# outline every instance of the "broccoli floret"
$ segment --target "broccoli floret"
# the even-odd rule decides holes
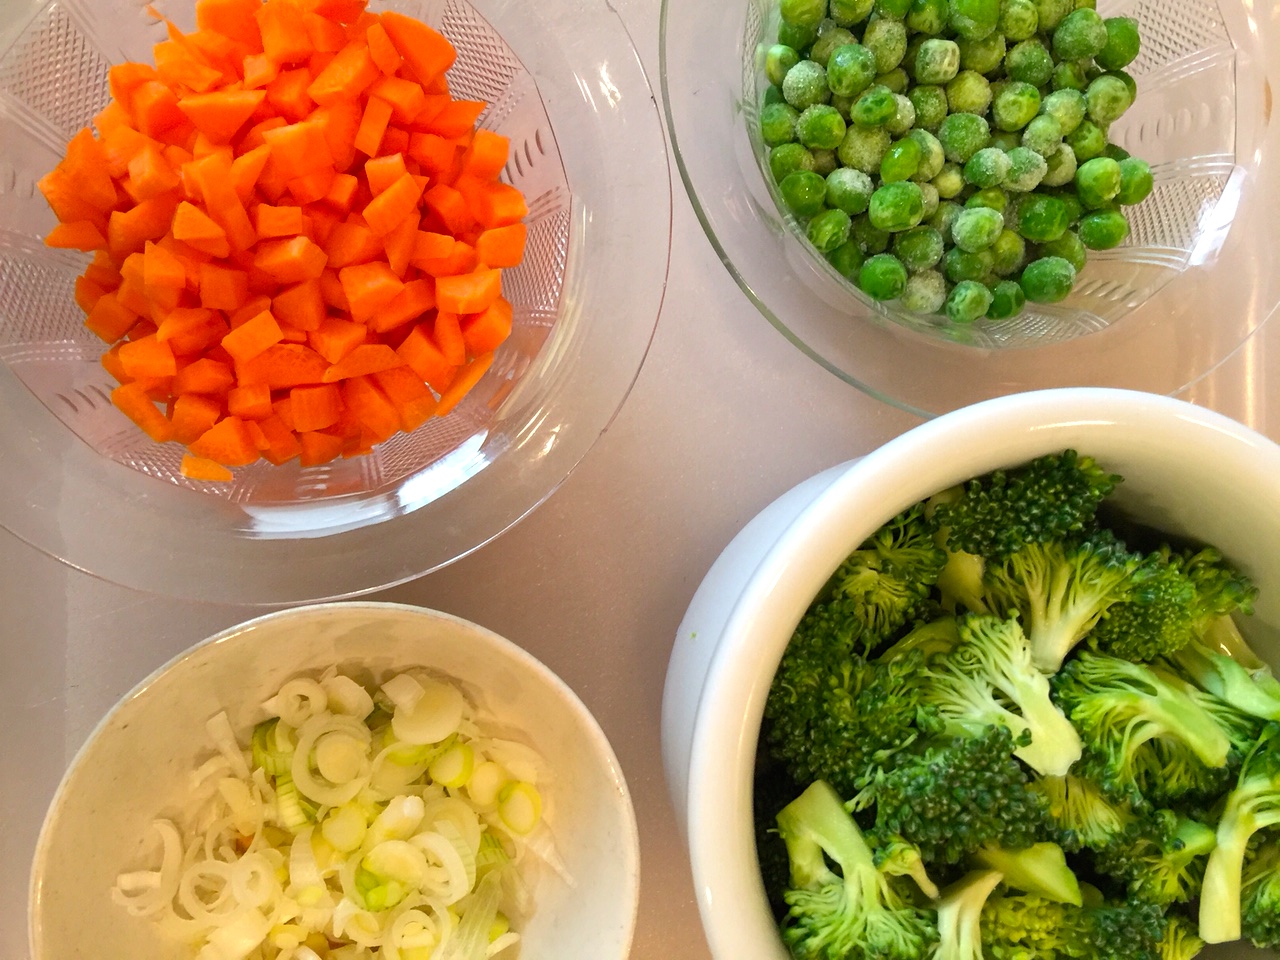
[[[931,900],[937,900],[940,895],[939,888],[929,876],[919,849],[902,837],[893,835],[885,836],[874,834],[867,838],[873,847],[874,859],[877,869],[886,876],[910,878],[921,893]]]
[[[1159,905],[1138,901],[1092,904],[1087,896],[1084,908],[1029,895],[992,897],[982,914],[982,932],[985,955],[993,960],[1056,960],[1060,958],[1087,958],[1106,957],[1110,960],[1159,960],[1160,942],[1165,930],[1164,913]]]
[[[776,916],[780,918],[785,912],[784,894],[789,885],[790,869],[786,847],[776,831],[776,819],[777,813],[803,791],[792,781],[779,764],[765,760],[754,778],[753,793],[753,820],[757,857],[767,898]]]
[[[1083,746],[1075,729],[1051,699],[1048,679],[1033,665],[1030,645],[1017,620],[970,614],[959,621],[959,644],[949,653],[934,660],[927,669],[923,700],[937,709],[941,718],[974,733],[993,723],[1007,727],[1018,743],[1028,734],[1030,741],[1013,752],[1042,775],[1063,775],[1080,758]]]
[[[1259,659],[1240,634],[1230,615],[1215,620],[1206,633],[1205,640],[1214,646],[1195,641],[1171,656],[1171,661],[1182,673],[1205,691],[1251,715],[1266,720],[1280,720],[1280,682],[1274,677],[1269,666]]]
[[[1081,906],[1083,901],[1079,883],[1074,873],[1067,864],[1064,851],[1059,845],[1049,842],[1040,842],[1023,849],[1013,850],[995,847],[984,847],[975,853],[973,858],[979,865],[1001,873],[1005,884],[1014,889],[1058,902]]]
[[[1159,945],[1160,960],[1192,960],[1203,950],[1205,943],[1200,938],[1193,923],[1183,916],[1175,914],[1168,917],[1164,933]]]
[[[1231,743],[1215,721],[1186,691],[1143,664],[1085,651],[1064,668],[1053,680],[1055,698],[1081,734],[1085,747],[1078,773],[1096,782],[1110,796],[1126,799],[1140,806],[1145,802],[1142,788],[1152,786],[1154,777],[1176,765],[1184,765],[1187,753],[1206,767],[1225,767]]]
[[[926,663],[936,656],[948,653],[959,643],[960,637],[957,619],[948,615],[936,619],[922,621],[915,626],[903,637],[877,657],[878,662],[888,662],[914,651],[919,651]]]
[[[1059,541],[1028,546],[986,569],[987,600],[994,611],[1006,616],[1019,611],[1027,625],[1035,665],[1046,674],[1057,673],[1066,657],[1112,605],[1127,600],[1136,585],[1149,574],[1143,557],[1130,551],[1111,532],[1098,531],[1081,540]]]
[[[1204,859],[1216,845],[1215,831],[1201,822],[1168,810],[1160,810],[1134,821],[1121,837],[1094,853],[1094,865],[1097,870],[1124,884],[1132,897],[1164,905],[1189,901],[1198,894],[1205,866]]]
[[[781,932],[795,960],[871,960],[917,960],[925,955],[936,934],[929,912],[910,905],[896,894],[885,876],[875,868],[872,850],[831,786],[820,781],[811,785],[776,817],[779,832],[787,847],[791,865],[791,887],[784,896],[789,909]],[[828,859],[840,869],[837,873],[828,863]]]
[[[1280,831],[1260,831],[1252,839],[1248,849],[1242,875],[1242,929],[1244,936],[1260,948],[1280,946]]]
[[[1001,560],[1029,545],[1056,542],[1092,528],[1099,503],[1114,490],[1121,478],[1104,470],[1091,458],[1081,456],[1069,449],[1060,454],[1045,456],[1011,470],[999,470],[966,483],[960,497],[936,499],[933,515],[934,522],[947,529],[946,546],[953,551],[979,555],[990,560]]]
[[[1228,795],[1217,829],[1217,845],[1210,855],[1206,866],[1200,901],[1200,935],[1207,943],[1219,943],[1239,939],[1241,932],[1243,871],[1250,840],[1258,831],[1280,825],[1280,724],[1270,724],[1243,764],[1237,783]]]
[[[937,907],[938,947],[930,960],[983,960],[981,921],[984,905],[1003,878],[997,870],[973,871],[947,889]]]
[[[976,735],[959,734],[939,736],[913,745],[895,756],[891,767],[879,770],[871,783],[854,798],[853,805],[858,811],[874,806],[877,832],[902,836],[917,846],[927,863],[955,864],[982,846],[993,845],[1015,848],[1026,847],[1037,840],[1045,824],[1045,799],[1029,789],[1025,772],[1012,754],[1016,745],[1007,727],[992,725]]]
[[[1076,852],[1083,848],[1098,849],[1106,846],[1122,835],[1135,819],[1129,804],[1110,800],[1097,785],[1084,778],[1069,774],[1062,777],[1042,777],[1032,781],[1031,788],[1048,798],[1048,816],[1055,839],[1067,851]]]
[[[1257,585],[1246,575],[1229,564],[1217,549],[1206,548],[1185,557],[1183,565],[1187,575],[1195,585],[1197,597],[1197,621],[1202,635],[1212,620],[1237,613],[1251,615],[1258,593]]]

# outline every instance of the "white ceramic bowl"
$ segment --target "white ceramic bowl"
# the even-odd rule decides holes
[[[663,759],[677,814],[688,843],[699,909],[716,960],[784,960],[788,957],[768,907],[755,858],[751,786],[758,731],[771,679],[791,634],[807,606],[839,563],[881,524],[906,507],[963,480],[1070,447],[1090,455],[1125,478],[1114,500],[1142,521],[1214,544],[1259,582],[1261,597],[1245,632],[1261,654],[1276,664],[1280,655],[1280,446],[1215,413],[1167,398],[1132,392],[1098,389],[1065,389],[1001,398],[956,411],[918,427],[858,461],[828,470],[790,491],[752,520],[716,560],[694,597],[678,634],[669,667],[663,705]],[[1230,945],[1204,954],[1218,958],[1261,956],[1249,946]]]
[[[544,665],[512,643],[480,627],[446,614],[396,604],[353,602],[298,608],[264,616],[220,633],[166,664],[137,686],[102,721],[75,758],[52,803],[37,846],[32,875],[30,928],[32,960],[60,960],[91,956],[101,960],[189,960],[192,951],[163,938],[150,920],[133,918],[110,900],[116,874],[142,866],[153,817],[180,801],[189,774],[210,752],[203,724],[222,708],[240,733],[262,718],[259,705],[290,677],[336,664],[343,672],[382,674],[416,666],[429,667],[455,678],[487,719],[538,749],[554,775],[545,788],[547,821],[573,887],[548,870],[539,871],[534,892],[535,911],[523,931],[521,960],[624,960],[629,951],[638,896],[639,854],[634,812],[621,770],[604,734],[576,695]]]

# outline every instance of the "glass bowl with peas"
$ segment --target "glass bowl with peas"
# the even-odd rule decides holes
[[[1275,151],[1263,149],[1269,132],[1267,24],[1235,0],[734,0],[714,7],[665,1],[662,18],[662,89],[679,169],[705,231],[740,286],[769,320],[828,369],[877,396],[922,413],[935,413],[994,395],[1043,386],[1093,384],[1175,393],[1225,359],[1266,320],[1280,299],[1280,284],[1255,238],[1268,226],[1259,201],[1275,191]]]

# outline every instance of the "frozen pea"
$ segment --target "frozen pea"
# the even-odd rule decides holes
[[[1078,165],[1103,155],[1107,144],[1106,134],[1102,127],[1090,120],[1085,120],[1065,140],[1066,144],[1071,148],[1075,156]]]
[[[850,112],[856,98],[835,94],[833,94],[829,102],[831,106],[837,110],[846,123],[850,122]]]
[[[855,219],[851,227],[851,239],[857,243],[864,254],[869,256],[883,253],[888,249],[891,238],[891,234],[875,227],[866,214]]]
[[[1141,45],[1138,22],[1130,17],[1114,17],[1104,20],[1107,37],[1104,47],[1095,57],[1097,64],[1104,69],[1109,71],[1122,70],[1136,59],[1140,51]]]
[[[1093,80],[1087,88],[1086,95],[1088,115],[1095,123],[1105,126],[1119,119],[1133,104],[1134,97],[1128,85],[1119,77],[1108,73]]]
[[[1085,208],[1077,196],[1068,191],[1059,191],[1056,195],[1063,203],[1067,211],[1069,224],[1073,225],[1078,222],[1085,212]]]
[[[898,20],[886,19],[876,19],[869,23],[863,37],[862,42],[875,55],[878,74],[884,74],[899,66],[905,56],[908,40],[905,24]]]
[[[938,191],[941,198],[949,200],[957,196],[964,190],[966,183],[964,179],[962,166],[952,162],[947,162],[931,182]]]
[[[945,86],[949,106],[951,113],[972,113],[978,115],[985,114],[992,101],[991,83],[981,74],[966,70],[961,72]]]
[[[814,159],[812,153],[801,144],[792,142],[779,145],[771,150],[769,156],[770,171],[775,181],[779,183],[789,175],[798,171],[812,171],[814,166]]]
[[[1037,260],[1028,265],[1022,273],[1020,284],[1026,297],[1030,301],[1040,303],[1057,303],[1067,298],[1073,288],[1077,272],[1068,261],[1059,257],[1046,257]]]
[[[868,212],[872,225],[878,229],[893,233],[904,231],[918,225],[923,217],[923,196],[918,185],[910,182],[888,183],[876,190],[871,199]]]
[[[943,256],[942,269],[947,279],[954,283],[969,281],[981,281],[991,273],[994,265],[994,258],[989,250],[972,253],[964,251],[958,247],[953,247]]]
[[[1087,111],[1087,104],[1084,95],[1079,90],[1066,89],[1053,92],[1044,98],[1041,108],[1041,112],[1057,120],[1064,136],[1073,133],[1084,119]]]
[[[838,47],[856,42],[854,35],[848,29],[832,26],[827,29],[819,31],[819,35],[812,45],[808,54],[809,58],[817,62],[826,68],[831,55]]]
[[[881,164],[880,173],[882,182],[886,184],[913,179],[919,169],[922,153],[919,143],[909,138],[894,143],[887,152]]]
[[[764,91],[761,100],[761,104],[762,108],[767,107],[774,104],[785,103],[785,99],[782,94],[781,88],[777,85],[769,84]]]
[[[921,44],[916,56],[914,69],[916,81],[921,84],[934,85],[947,83],[956,77],[960,68],[960,48],[954,41],[942,39],[928,39]]]
[[[837,155],[841,163],[867,174],[878,173],[882,161],[892,142],[889,133],[882,128],[861,128],[855,125],[850,125],[841,144],[837,149]]]
[[[1053,33],[1053,54],[1057,60],[1091,60],[1107,46],[1108,32],[1105,22],[1095,11],[1086,8],[1075,10],[1066,16]]]
[[[958,216],[952,226],[952,234],[956,247],[968,253],[976,253],[991,248],[1004,229],[1004,218],[998,211],[987,207],[977,207],[964,209]]]
[[[910,10],[906,18],[906,24],[909,30],[918,34],[924,34],[935,36],[943,32],[947,25],[949,13],[949,6],[947,0],[913,0]]]
[[[930,183],[919,183],[923,199],[923,217],[926,219],[932,217],[937,210],[941,201],[940,196],[936,188]]]
[[[824,178],[840,166],[834,149],[816,148],[811,150],[814,160],[814,171],[824,177]]]
[[[990,249],[993,257],[993,272],[998,276],[1010,276],[1019,272],[1025,264],[1027,255],[1027,245],[1025,240],[1013,230],[1005,229],[996,240]]]
[[[1039,16],[1034,0],[1003,0],[999,24],[999,28],[1007,41],[1018,42],[1034,37],[1039,30]]]
[[[946,162],[945,153],[938,138],[928,131],[919,128],[911,130],[907,138],[917,143],[921,150],[921,158],[916,174],[911,178],[919,182],[932,181],[941,171]]]
[[[761,111],[760,120],[762,139],[766,145],[772,147],[791,142],[796,139],[796,122],[800,115],[794,108],[784,103],[775,103],[767,106]]]
[[[1114,160],[1100,156],[1078,167],[1075,179],[1077,196],[1084,207],[1095,209],[1108,205],[1119,193],[1121,187],[1122,175],[1120,164]]]
[[[828,105],[815,105],[805,109],[799,116],[796,125],[796,137],[803,144],[812,149],[834,149],[840,145],[846,132],[846,123],[837,110]]]
[[[838,25],[848,27],[860,23],[868,18],[874,9],[874,0],[829,0],[829,16]]]
[[[897,235],[893,245],[893,252],[903,263],[911,273],[931,269],[940,262],[945,251],[945,244],[941,233],[931,226],[919,226]]]
[[[881,17],[887,17],[899,20],[903,20],[911,8],[912,0],[876,0],[875,13]]]
[[[1005,60],[1006,73],[1011,79],[1029,83],[1038,88],[1049,82],[1052,76],[1055,64],[1050,52],[1039,39],[1030,39],[1019,43],[1009,50]]]
[[[1102,155],[1118,162],[1128,159],[1131,155],[1121,147],[1113,143],[1108,143]]]
[[[960,164],[966,163],[980,150],[989,145],[990,139],[990,128],[984,117],[978,115],[965,113],[952,113],[943,121],[938,135],[948,160]]]
[[[949,201],[940,202],[939,208],[929,220],[928,224],[938,231],[943,236],[945,244],[953,244],[953,239],[951,230],[955,220],[964,208],[959,204]]]
[[[980,189],[1002,186],[1008,176],[1011,166],[1009,156],[1003,151],[993,147],[989,147],[979,151],[964,166],[964,174],[966,181]]]
[[[1024,131],[1021,145],[1039,154],[1047,159],[1050,155],[1056,152],[1063,141],[1063,136],[1061,128],[1056,119],[1047,115],[1041,115],[1034,118],[1027,126]]]
[[[1042,105],[1038,88],[1030,84],[1019,81],[1015,81],[1003,86],[993,102],[992,113],[995,125],[999,130],[1009,132],[1021,130],[1029,124],[1039,113]]]
[[[796,25],[816,27],[827,14],[827,0],[780,0],[779,9],[782,20]]]
[[[882,127],[895,117],[898,109],[895,95],[885,87],[873,86],[861,95],[852,107],[850,115],[853,123],[860,127]]]
[[[1115,200],[1122,205],[1130,206],[1140,203],[1150,195],[1154,187],[1154,180],[1150,165],[1138,158],[1130,157],[1120,161],[1121,177],[1121,188]]]
[[[765,58],[765,70],[766,76],[771,84],[780,86],[789,70],[801,60],[797,51],[791,47],[783,44],[774,44],[767,50]]]
[[[817,24],[804,26],[783,21],[779,24],[777,41],[781,44],[791,47],[799,52],[808,49],[816,39],[818,34]]]
[[[852,216],[856,216],[866,211],[875,188],[872,180],[867,174],[849,167],[840,167],[827,175],[825,201],[828,207],[841,210]]]
[[[1118,246],[1128,238],[1130,231],[1128,220],[1119,210],[1111,209],[1089,213],[1081,219],[1079,226],[1079,237],[1086,247],[1096,250],[1107,250]]]
[[[959,324],[970,324],[984,316],[992,304],[993,294],[983,283],[972,280],[965,280],[958,283],[952,291],[945,304],[945,311],[951,322]]]
[[[990,145],[1006,152],[1008,152],[1021,146],[1021,131],[993,131]]]
[[[986,313],[986,317],[993,320],[1007,320],[1018,316],[1025,309],[1026,297],[1024,292],[1019,284],[1010,280],[1005,280],[997,284],[992,291],[992,301]]]
[[[838,47],[832,51],[827,64],[827,82],[832,93],[841,96],[856,97],[863,93],[872,83],[876,75],[875,56],[865,47],[855,42]]]
[[[900,260],[889,254],[878,254],[868,259],[860,270],[858,284],[861,290],[873,299],[880,301],[893,300],[900,296],[906,287],[908,276],[907,270]]]
[[[1041,244],[1040,248],[1041,255],[1059,257],[1068,261],[1078,273],[1084,269],[1087,257],[1087,250],[1078,233],[1069,230],[1057,240]]]
[[[916,127],[927,131],[936,133],[950,111],[944,88],[933,85],[918,85],[909,90],[907,95],[916,110]]]
[[[1052,187],[1060,187],[1073,182],[1078,165],[1074,152],[1070,146],[1064,143],[1055,153],[1046,158],[1046,171],[1041,182],[1043,186]]]
[[[940,313],[946,302],[948,291],[947,283],[943,275],[935,270],[925,270],[910,276],[900,297],[902,306],[913,313],[924,315]]]
[[[965,209],[986,208],[1005,214],[1009,206],[1009,197],[1007,193],[998,187],[993,187],[977,191],[964,202]]]
[[[885,124],[885,128],[892,136],[901,136],[906,134],[915,126],[916,114],[914,106],[908,98],[899,94],[894,94],[894,100],[896,108],[894,116]]]
[[[1065,17],[1075,9],[1074,0],[1034,0],[1038,13],[1039,31],[1050,34],[1055,30]]]
[[[901,66],[884,74],[878,75],[874,83],[885,87],[895,94],[904,95],[910,84],[910,79],[907,73]]]
[[[797,217],[806,218],[814,216],[824,208],[826,187],[823,177],[810,170],[799,170],[789,174],[780,181],[779,188],[783,199],[788,207]]]
[[[1001,33],[997,32],[985,38],[972,40],[962,39],[959,43],[961,69],[971,70],[984,75],[990,75],[1002,65],[1007,49],[1005,38]]]
[[[826,253],[834,250],[848,241],[851,227],[851,217],[842,210],[828,209],[816,214],[809,223],[806,231],[809,241],[820,251]]]
[[[851,240],[847,241],[831,251],[826,253],[826,258],[837,271],[848,280],[855,282],[860,268],[865,261],[865,257],[857,243]]]
[[[981,39],[988,36],[996,30],[1000,17],[1000,0],[950,0],[950,9],[949,24],[957,34],[966,39]]]
[[[1031,149],[1020,146],[1008,152],[1010,163],[1010,171],[1005,183],[1006,189],[1020,193],[1028,193],[1040,186],[1048,172],[1049,166],[1045,158]]]
[[[802,110],[815,104],[828,102],[831,92],[827,84],[826,71],[821,65],[809,60],[801,60],[787,72],[781,85],[785,101],[798,110]]]
[[[1054,69],[1051,79],[1051,83],[1053,90],[1073,89],[1083,92],[1087,87],[1089,80],[1087,73],[1083,66],[1077,62],[1059,63]]]
[[[1066,232],[1070,225],[1069,211],[1059,198],[1043,194],[1029,194],[1019,205],[1017,215],[1017,230],[1026,239],[1036,243],[1050,242],[1059,238]]]

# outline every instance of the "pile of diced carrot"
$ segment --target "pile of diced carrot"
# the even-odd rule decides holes
[[[259,460],[313,465],[368,452],[374,445],[450,411],[483,374],[512,327],[512,306],[502,297],[501,270],[522,261],[527,207],[520,191],[498,179],[507,159],[508,140],[474,125],[485,103],[451,98],[446,77],[456,53],[445,37],[419,21],[394,12],[369,13],[363,0],[198,0],[196,31],[185,35],[169,24],[169,39],[154,46],[155,66],[125,62],[110,69],[111,103],[69,142],[65,157],[39,184],[60,222],[45,239],[48,245],[96,252],[75,288],[89,328],[110,345],[101,362],[119,382],[113,402],[154,439],[186,444],[183,473],[201,479],[231,479],[230,468]]]

